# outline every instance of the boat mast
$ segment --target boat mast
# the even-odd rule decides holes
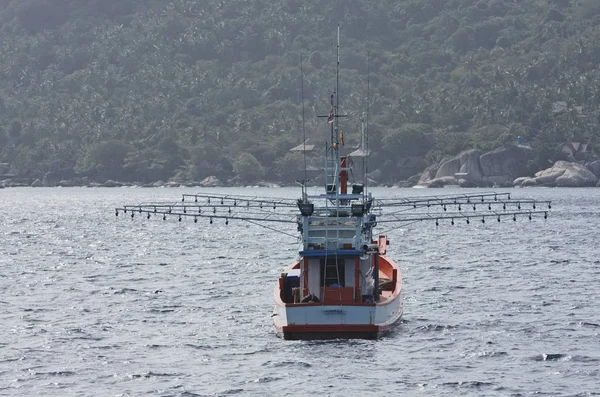
[[[334,112],[335,119],[335,141],[334,148],[336,168],[339,167],[339,173],[336,173],[336,178],[338,178],[339,183],[339,187],[336,191],[336,194],[347,194],[347,167],[346,158],[342,158],[340,155],[340,143],[339,110],[339,79],[340,57],[340,27],[338,23],[337,32],[337,48],[336,71],[336,84],[335,113]],[[338,196],[336,198],[336,205],[340,204]]]
[[[304,179],[302,185],[302,198],[303,202],[307,202],[307,194],[306,190],[307,178],[307,170],[306,147],[306,143],[305,120],[304,95],[303,71],[302,54],[300,54],[301,83],[301,90],[302,112],[302,119],[303,145],[304,172]]]
[[[335,144],[336,150],[336,156],[339,160],[339,149],[339,133],[339,124],[337,114],[338,116],[339,104],[339,72],[340,60],[339,56],[340,46],[340,27],[338,23],[337,32],[337,51],[336,74],[336,88],[335,111],[334,116],[335,114],[335,138],[336,146]]]
[[[368,174],[368,161],[369,157],[368,136],[369,109],[370,105],[369,101],[370,87],[370,52],[368,52],[367,57],[367,95],[366,118],[366,134],[364,135],[363,142],[365,153],[364,162],[363,160],[364,176],[363,201],[363,203],[366,196],[367,198]]]

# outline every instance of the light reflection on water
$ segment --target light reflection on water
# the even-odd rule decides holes
[[[512,189],[514,195],[553,201],[553,212],[548,220],[458,225],[422,223],[390,231],[390,254],[402,267],[406,302],[404,322],[389,336],[378,341],[293,342],[276,339],[271,322],[272,292],[276,276],[297,254],[298,240],[244,223],[198,223],[114,217],[114,206],[157,200],[179,201],[181,193],[194,193],[199,189],[153,189],[19,188],[0,191],[0,292],[0,350],[0,394],[19,395],[283,395],[385,395],[393,394],[500,396],[537,393],[542,395],[567,396],[598,392],[600,315],[597,309],[600,266],[596,246],[599,239],[600,189]],[[215,189],[211,192],[296,197],[299,189]],[[372,189],[380,197],[466,192],[461,190]]]

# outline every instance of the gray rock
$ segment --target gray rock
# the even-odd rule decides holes
[[[514,179],[527,173],[527,164],[532,158],[532,148],[518,145],[506,148],[499,148],[493,151],[485,153],[480,156],[480,163],[482,172],[485,177],[500,176],[505,176],[509,179]]]
[[[435,178],[437,172],[439,167],[439,165],[435,164],[437,165],[432,165],[426,168],[421,175],[421,176],[417,184],[418,185],[425,185],[430,181]]]
[[[555,164],[555,166],[565,167],[565,172],[554,181],[558,187],[582,187],[595,186],[598,179],[594,174],[583,165],[576,163],[572,163],[560,161]]]
[[[481,168],[480,159],[481,154],[482,156],[482,151],[477,149],[471,149],[473,150],[468,150],[461,153],[459,155],[461,165],[458,172],[463,175],[462,178],[475,184],[479,184],[483,176],[483,172]]]
[[[205,187],[217,187],[222,186],[222,184],[220,180],[215,176],[209,176],[202,180],[199,184],[200,186]]]
[[[597,178],[600,178],[600,160],[596,160],[588,164],[587,167]]]
[[[437,171],[434,179],[444,178],[446,177],[450,177],[454,178],[456,173],[460,172],[461,166],[461,160],[459,155],[457,157],[447,160],[441,163]]]
[[[533,178],[527,177],[518,177],[520,178],[516,178],[513,182],[513,186],[516,187],[520,187],[523,183],[525,181]]]
[[[532,158],[532,149],[527,146],[514,146],[505,148],[499,148],[493,151],[484,153],[476,149],[468,150],[451,159],[443,159],[440,164],[428,167],[421,176],[418,185],[426,186],[450,183],[445,179],[441,183],[436,179],[451,177],[455,179],[454,183],[457,183],[456,179],[462,180],[458,185],[483,187],[494,186],[513,186],[513,180],[527,172],[527,164]]]
[[[104,182],[102,186],[105,187],[121,187],[122,185],[122,184],[113,180],[108,180]]]
[[[441,187],[454,185],[458,185],[458,182],[454,176],[446,176],[439,178],[435,178],[425,185],[426,186],[430,188],[437,188]]]
[[[408,186],[410,187],[414,186],[418,183],[420,179],[420,175],[418,174],[411,176],[407,181]]]
[[[538,185],[546,186],[569,187],[580,187],[595,186],[598,180],[598,179],[588,168],[581,164],[564,161],[558,161],[550,168],[536,173],[535,180]]]
[[[527,178],[521,183],[521,187],[529,187],[538,186],[538,185],[535,178]]]

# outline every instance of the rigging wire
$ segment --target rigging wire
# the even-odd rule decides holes
[[[257,222],[245,219],[240,219],[242,220],[249,223],[268,229],[294,238],[298,240],[302,237],[301,236],[285,232],[265,225]]]

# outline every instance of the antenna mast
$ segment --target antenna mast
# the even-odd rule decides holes
[[[339,115],[339,73],[340,59],[339,55],[340,47],[340,27],[338,23],[337,32],[337,52],[336,75],[336,96],[335,111],[335,115]],[[339,124],[336,116],[335,123],[335,135],[336,149],[339,149]]]
[[[303,201],[306,201],[306,194],[307,172],[306,146],[305,120],[304,96],[303,77],[303,62],[302,54],[300,54],[301,81],[301,90],[302,112],[302,121],[303,143],[304,171],[304,180],[302,185],[303,189],[302,193],[303,197]]]
[[[368,142],[368,132],[369,110],[370,104],[369,100],[370,90],[370,52],[368,52],[367,61],[367,98],[366,121],[366,134],[364,135],[364,139],[363,143],[365,146],[365,155],[363,164],[364,168],[364,196],[367,196],[368,176],[367,177],[368,171],[369,147]]]

